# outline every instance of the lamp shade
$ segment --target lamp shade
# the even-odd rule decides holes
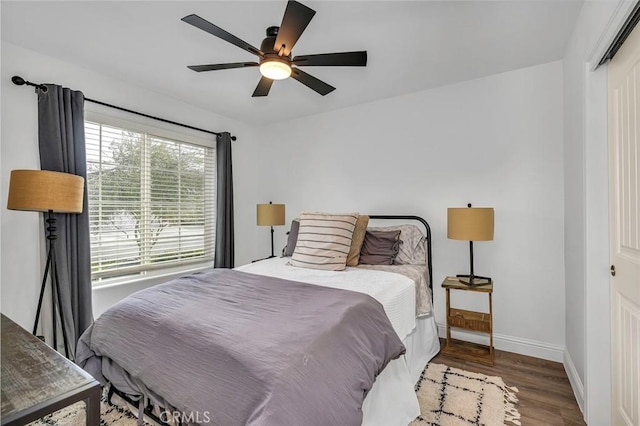
[[[44,212],[51,211],[59,213],[82,213],[83,207],[84,181],[83,177],[67,173],[38,170],[12,170],[11,175],[7,208],[11,210],[19,210]]]
[[[447,224],[447,237],[450,239],[472,241],[488,241],[493,240],[494,232],[494,208],[485,208],[467,207],[465,208],[448,208],[447,215],[448,219]]]
[[[285,225],[285,204],[257,204],[257,226],[270,226]]]

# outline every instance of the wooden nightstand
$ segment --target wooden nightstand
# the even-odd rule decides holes
[[[447,319],[446,332],[447,342],[443,352],[459,358],[490,365],[494,363],[492,298],[493,284],[489,283],[485,285],[469,286],[461,282],[455,277],[446,277],[441,286],[446,289],[446,321]],[[487,293],[489,297],[489,313],[483,312],[469,311],[450,307],[450,289],[458,290]],[[472,347],[466,345],[463,347],[451,339],[451,327],[489,334],[489,347],[476,345]]]

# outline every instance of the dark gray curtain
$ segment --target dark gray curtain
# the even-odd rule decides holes
[[[232,163],[231,135],[227,132],[223,132],[217,135],[216,151],[217,161],[217,200],[216,223],[216,239],[214,268],[234,268],[234,217],[233,194]]]
[[[85,180],[83,214],[56,214],[57,223],[56,258],[60,284],[60,295],[66,330],[73,354],[80,335],[93,323],[92,308],[92,289],[90,265],[90,243],[88,201],[86,181],[87,176],[84,125],[84,95],[80,92],[54,85],[47,85],[47,92],[38,89],[38,131],[41,169],[68,173],[82,176]]]

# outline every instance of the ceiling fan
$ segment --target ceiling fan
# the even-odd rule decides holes
[[[296,1],[290,0],[287,5],[280,27],[273,26],[266,29],[267,37],[262,41],[260,50],[197,15],[191,14],[181,20],[224,40],[259,57],[259,62],[243,62],[187,66],[192,70],[198,72],[237,68],[254,67],[258,66],[262,76],[252,96],[256,97],[267,96],[274,81],[291,77],[315,91],[323,96],[333,91],[334,87],[301,70],[300,66],[366,66],[367,60],[367,51],[359,51],[295,56],[292,60],[291,52],[295,44],[312,19],[316,12],[310,8]]]

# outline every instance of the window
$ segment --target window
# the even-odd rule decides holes
[[[144,275],[151,271],[213,261],[215,213],[214,209],[215,149],[126,128],[86,120],[85,129],[87,156],[87,178],[91,240],[92,278],[95,284],[114,277]]]

